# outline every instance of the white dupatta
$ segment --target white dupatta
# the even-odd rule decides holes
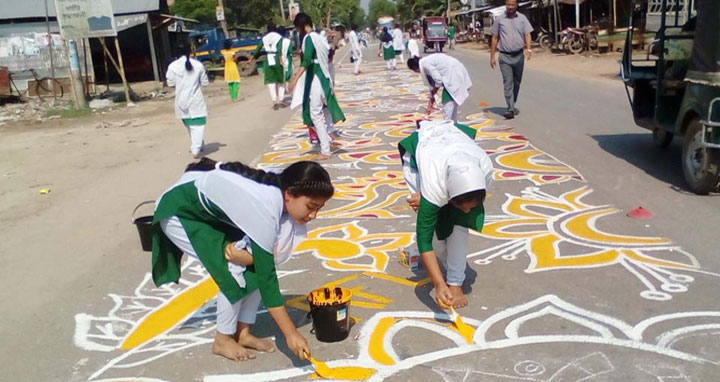
[[[320,67],[324,75],[327,79],[331,78],[329,69],[328,56],[330,47],[326,40],[314,31],[307,34],[303,39],[302,48],[304,53],[306,39],[310,38],[314,46],[316,54],[316,58],[314,59],[314,63],[317,63]],[[291,105],[291,109],[294,109],[302,105],[304,97],[306,74],[306,70],[299,78],[294,89]]]

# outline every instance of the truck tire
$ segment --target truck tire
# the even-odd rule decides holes
[[[693,118],[688,124],[686,129],[683,143],[682,158],[683,171],[686,182],[691,190],[695,193],[701,195],[705,195],[718,189],[718,184],[720,181],[720,153],[715,149],[706,148],[701,146],[702,125],[698,118]]]
[[[234,57],[239,73],[241,77],[248,77],[253,75],[257,73],[256,62],[253,58],[251,52],[241,50],[235,53]]]
[[[653,136],[653,142],[657,148],[667,148],[671,143],[673,141],[674,135],[673,133],[667,130],[659,128],[654,129],[652,134]]]

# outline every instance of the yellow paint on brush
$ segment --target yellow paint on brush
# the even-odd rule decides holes
[[[317,375],[321,378],[335,380],[358,381],[363,381],[369,379],[376,371],[376,369],[360,367],[339,367],[331,368],[324,362],[319,361],[311,357],[308,358],[314,367]]]
[[[157,308],[140,321],[133,331],[128,334],[121,345],[122,350],[128,350],[136,347],[175,327],[178,323],[192,314],[208,301],[217,295],[219,290],[212,278],[208,277],[194,286],[182,292],[173,298],[167,303]]]
[[[450,307],[451,312],[456,316],[454,321],[457,331],[461,334],[468,344],[472,344],[474,342],[473,338],[474,338],[475,329],[463,322],[461,316],[457,313],[453,307]]]
[[[395,361],[388,355],[383,346],[385,336],[390,327],[395,323],[395,317],[385,317],[380,319],[373,332],[370,339],[368,352],[371,358],[382,365],[394,365]]]
[[[578,215],[570,219],[566,222],[566,229],[568,234],[578,238],[594,242],[613,245],[667,245],[671,242],[665,238],[653,237],[639,237],[619,235],[605,233],[593,228],[589,223],[598,218],[610,215],[619,211],[614,208],[606,208],[599,210],[586,212]]]

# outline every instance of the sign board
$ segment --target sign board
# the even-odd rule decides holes
[[[219,21],[225,21],[225,19],[224,8],[219,6],[217,7],[216,8],[216,20]]]
[[[300,7],[299,3],[296,3],[291,1],[288,5],[290,20],[293,21],[297,14],[300,13]]]
[[[117,34],[112,6],[110,0],[55,0],[57,15],[57,19],[61,34],[66,39],[79,39],[86,38],[116,36]]]

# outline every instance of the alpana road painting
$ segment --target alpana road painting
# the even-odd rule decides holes
[[[398,264],[398,250],[414,245],[414,212],[409,208],[397,148],[398,141],[412,133],[429,98],[420,78],[407,70],[387,71],[372,62],[357,78],[345,67],[337,69],[337,95],[348,119],[338,125],[340,152],[325,164],[334,179],[336,194],[313,223],[308,238],[278,274],[287,305],[302,333],[310,340],[314,356],[369,381],[620,381],[707,381],[716,375],[720,354],[720,306],[694,293],[719,277],[670,238],[657,236],[641,222],[629,221],[619,209],[603,201],[578,170],[549,153],[475,105],[462,105],[463,123],[477,130],[477,142],[494,161],[493,183],[486,204],[487,219],[483,232],[473,232],[467,258],[475,281],[469,294],[470,306],[458,311],[472,330],[472,337],[460,333],[448,313],[438,309],[431,299],[432,285],[422,270],[414,273]],[[149,274],[138,275],[121,290],[108,290],[107,299],[91,304],[89,309],[75,314],[74,344],[87,352],[73,370],[73,380],[114,381],[289,381],[322,380],[308,363],[297,361],[283,349],[284,338],[276,338],[280,350],[240,364],[213,357],[209,350],[215,330],[215,298],[219,290],[200,264],[186,259],[180,284],[154,288]],[[305,293],[322,286],[342,285],[354,291],[350,311],[352,326],[350,338],[335,344],[318,343],[310,332]],[[312,160],[316,153],[297,114],[275,137],[255,166],[276,169],[298,160]],[[264,310],[259,316],[260,336],[274,336],[279,332]],[[618,292],[643,309],[629,310],[615,302]],[[166,367],[180,362],[184,367]]]

